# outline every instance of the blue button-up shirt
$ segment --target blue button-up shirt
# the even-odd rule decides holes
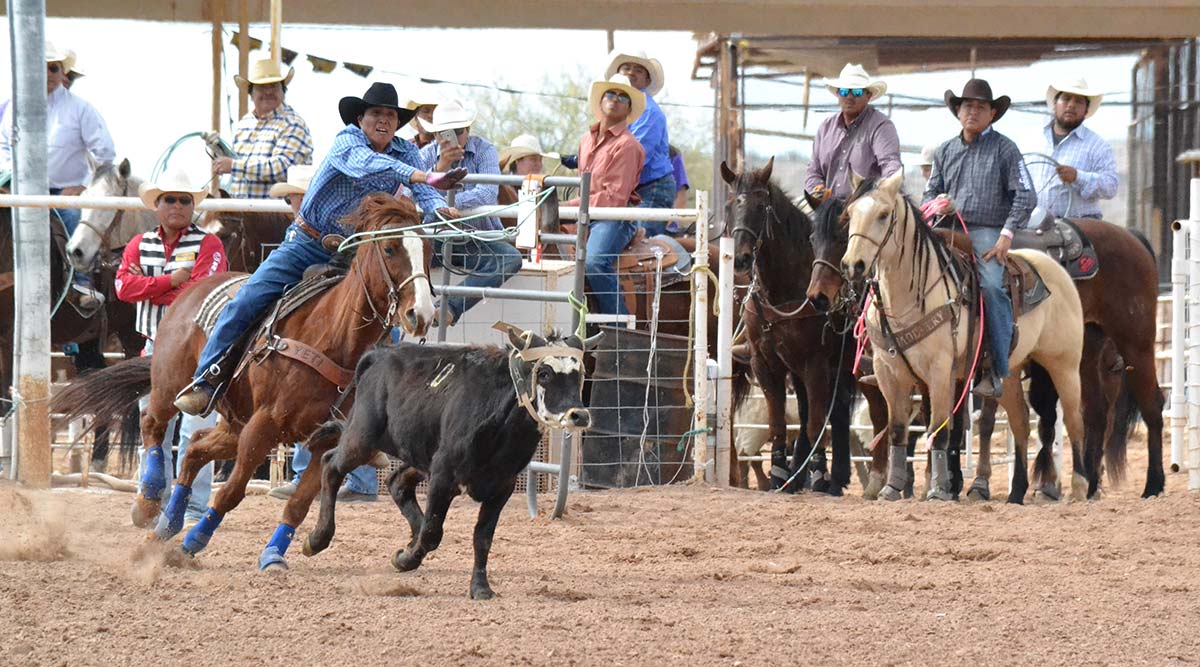
[[[492,144],[482,137],[470,135],[464,148],[464,156],[459,166],[464,167],[472,174],[500,174],[498,152]],[[497,204],[498,188],[496,184],[474,184],[463,184],[455,196],[455,207],[460,210],[481,206]],[[432,141],[420,150],[421,163],[426,171],[433,170],[440,155],[440,147],[437,141]],[[504,229],[499,217],[486,217],[469,221],[468,225],[481,230],[497,230]]]
[[[1043,140],[1036,152],[1051,156],[1059,164],[1076,168],[1078,178],[1071,184],[1064,183],[1058,175],[1054,165],[1034,156],[1030,158],[1029,170],[1033,186],[1038,194],[1038,205],[1058,217],[1065,217],[1069,213],[1071,217],[1101,217],[1100,200],[1114,198],[1118,188],[1118,174],[1112,147],[1096,133],[1081,125],[1066,136],[1055,146],[1053,142],[1053,120],[1043,130]]]
[[[663,177],[673,171],[669,155],[669,138],[665,115],[651,95],[647,94],[645,111],[628,128],[645,149],[645,158],[638,187]]]
[[[1013,141],[989,127],[971,143],[966,143],[960,134],[939,146],[934,155],[931,176],[926,188],[923,201],[927,202],[941,194],[948,194],[963,217],[968,226],[1001,227],[1012,230],[1026,227],[1036,202],[1019,149]]]
[[[365,196],[377,192],[392,194],[402,185],[409,185],[414,193],[416,203],[429,219],[436,209],[446,207],[446,202],[437,190],[423,183],[411,184],[410,179],[413,173],[419,170],[420,155],[413,143],[394,137],[385,152],[376,152],[360,128],[349,124],[335,138],[333,145],[315,174],[303,201],[300,212],[303,220],[322,234],[334,233],[347,235],[356,231],[338,223],[342,217],[354,211]]]

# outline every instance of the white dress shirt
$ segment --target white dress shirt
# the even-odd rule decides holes
[[[48,95],[48,164],[49,186],[55,189],[87,185],[91,176],[88,158],[89,153],[98,165],[111,164],[115,157],[114,145],[104,120],[88,102],[72,94],[66,87],[61,86]],[[0,120],[0,168],[11,171],[14,156],[11,141],[14,106],[11,102]]]

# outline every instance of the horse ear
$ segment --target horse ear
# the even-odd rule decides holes
[[[726,162],[722,161],[720,165],[720,170],[723,180],[728,184],[733,184],[736,180],[737,174],[729,168]]]
[[[900,169],[890,176],[882,180],[878,186],[881,190],[893,196],[899,193],[903,182],[903,169]]]
[[[852,169],[850,171],[850,179],[851,191],[852,193],[857,192],[860,187],[865,179]]]
[[[765,181],[769,181],[772,176],[774,156],[772,156],[764,166],[758,171],[758,180]]]
[[[806,190],[804,194],[805,199],[812,211],[815,212],[819,208],[823,201],[822,199],[813,196]]]
[[[128,179],[131,174],[131,167],[128,158],[123,159],[118,168],[118,173],[122,179]]]

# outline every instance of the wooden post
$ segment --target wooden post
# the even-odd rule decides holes
[[[803,111],[803,122],[802,129],[806,130],[808,121],[810,108],[809,107],[810,102],[811,84],[812,75],[806,66],[804,73]]]
[[[270,41],[272,62],[281,63],[281,51],[280,36],[282,21],[282,0],[271,0],[271,37]]]
[[[607,44],[607,52],[610,53],[615,49],[615,30],[606,30]]]
[[[238,51],[239,55],[238,64],[239,74],[244,80],[248,75],[250,37],[248,33],[249,20],[249,0],[239,0],[239,28]],[[248,110],[248,95],[239,89],[238,98],[238,118],[244,117]]]
[[[220,133],[221,117],[222,66],[223,46],[223,20],[224,0],[209,0],[208,6],[211,14],[212,28],[212,90],[211,131]],[[219,194],[219,178],[213,177],[210,186],[210,193],[215,196]]]
[[[693,274],[693,357],[693,417],[692,428],[694,435],[692,442],[693,450],[693,480],[698,481],[715,482],[716,469],[709,469],[708,446],[711,437],[708,431],[708,317],[709,299],[707,274],[698,271]],[[709,253],[707,215],[707,192],[697,191],[696,198],[699,215],[695,227],[696,250],[693,254],[695,266],[707,267]],[[728,476],[726,471],[726,486]]]

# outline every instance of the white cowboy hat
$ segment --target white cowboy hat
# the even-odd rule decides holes
[[[611,80],[613,75],[617,73],[621,65],[627,63],[634,63],[642,66],[649,72],[650,82],[645,91],[646,94],[653,96],[663,89],[665,76],[663,68],[660,62],[656,59],[648,57],[644,51],[629,51],[613,50],[609,56],[609,63],[605,71],[605,78]]]
[[[198,188],[193,185],[182,170],[176,170],[161,177],[154,183],[144,183],[139,186],[139,196],[149,209],[157,209],[157,202],[160,196],[166,193],[176,192],[189,194],[193,196],[194,204],[198,205],[208,194],[207,190],[202,187]]]
[[[544,152],[537,137],[531,134],[523,134],[516,137],[511,141],[509,146],[501,150],[500,159],[502,164],[523,158],[532,155],[539,155],[544,158],[559,160],[561,156],[556,152]]]
[[[418,118],[418,122],[425,131],[434,134],[444,130],[451,130],[471,126],[476,116],[475,112],[467,110],[462,103],[456,100],[452,100],[447,102],[439,103],[434,110],[432,122],[428,122],[423,119]]]
[[[605,92],[616,89],[630,96],[631,104],[630,113],[626,120],[626,124],[632,124],[643,112],[645,108],[645,94],[633,86],[628,77],[621,74],[614,74],[606,81],[596,81],[591,84],[588,106],[595,118],[602,119],[600,104]]]
[[[1047,106],[1053,112],[1056,99],[1059,93],[1070,93],[1088,98],[1089,102],[1085,118],[1090,118],[1098,109],[1104,95],[1089,88],[1085,79],[1081,78],[1071,82],[1059,82],[1048,87],[1046,97]]]
[[[265,59],[254,62],[246,78],[236,75],[234,77],[235,82],[240,90],[244,92],[250,84],[257,85],[264,85],[281,82],[285,86],[289,84],[294,75],[294,68],[289,67],[286,75],[283,74],[279,63],[269,59]]]
[[[315,165],[293,165],[288,168],[286,182],[273,184],[269,190],[269,196],[273,198],[282,198],[294,194],[305,194],[316,171]]]
[[[45,54],[47,63],[59,62],[63,64],[64,74],[72,71],[76,60],[76,55],[71,49],[58,49],[52,42],[45,42]]]
[[[938,146],[932,144],[926,146],[921,150],[918,161],[915,164],[915,166],[932,166],[934,154]]]
[[[861,64],[852,64],[848,63],[844,67],[837,78],[825,81],[827,87],[835,96],[840,88],[854,89],[859,88],[867,90],[871,93],[871,99],[878,99],[887,91],[887,83],[881,80],[871,78]]]

